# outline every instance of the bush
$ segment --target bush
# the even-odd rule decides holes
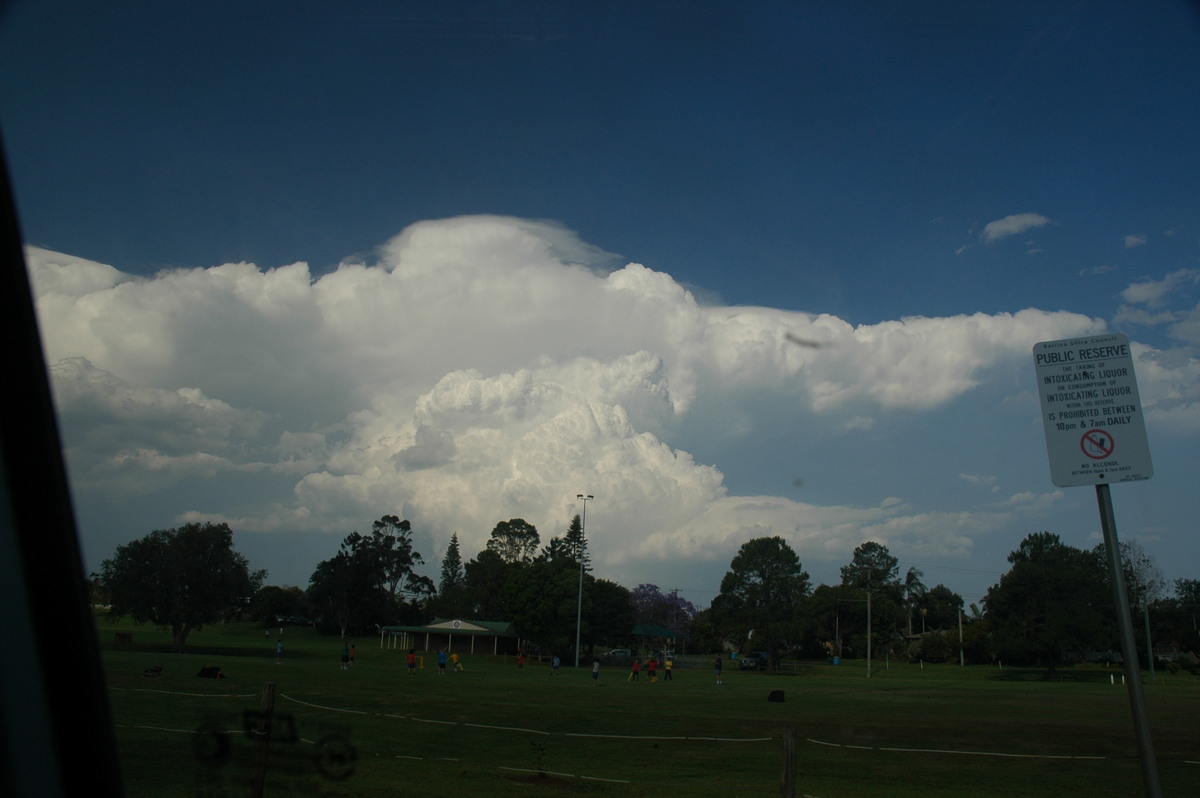
[[[957,648],[948,637],[945,632],[930,632],[923,636],[917,645],[917,655],[919,659],[930,662],[948,662],[957,660]]]

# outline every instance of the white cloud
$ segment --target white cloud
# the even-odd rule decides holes
[[[1200,270],[1192,269],[1182,269],[1171,273],[1159,280],[1148,280],[1144,282],[1132,284],[1122,291],[1121,296],[1123,301],[1134,304],[1140,304],[1152,308],[1160,307],[1174,294],[1184,287],[1200,283]]]
[[[1037,228],[1052,223],[1048,217],[1035,213],[1021,213],[1008,216],[988,223],[979,236],[984,243],[991,243],[1010,236],[1020,234],[1028,230]]]
[[[597,567],[617,569],[631,585],[670,570],[683,580],[698,567],[721,569],[744,539],[762,534],[783,534],[808,562],[847,561],[854,546],[871,535],[912,556],[964,557],[977,539],[1005,527],[1019,507],[946,508],[892,496],[807,504],[780,497],[732,495],[719,462],[698,462],[692,451],[745,437],[767,427],[792,436],[808,424],[832,441],[893,436],[911,415],[948,410],[973,390],[998,404],[1019,393],[1031,408],[1028,386],[995,379],[1026,366],[1034,342],[1104,331],[1103,323],[1078,314],[1033,310],[936,318],[916,317],[856,327],[837,317],[754,307],[704,306],[668,275],[635,263],[606,271],[607,255],[556,226],[495,217],[468,217],[414,225],[379,249],[377,263],[349,263],[314,280],[303,263],[268,270],[237,263],[134,279],[107,266],[32,248],[28,252],[83,525],[123,526],[125,519],[101,517],[133,490],[170,520],[226,518],[245,531],[346,533],[387,512],[402,514],[435,540],[428,557],[456,530],[469,557],[498,520],[524,516],[549,537],[566,529],[580,491],[597,496],[587,519]],[[1138,374],[1159,415],[1197,416],[1195,365],[1143,350]],[[820,345],[796,346],[788,334]]]
[[[1145,309],[1122,304],[1118,309],[1113,318],[1113,323],[1117,325],[1130,325],[1153,326],[1167,324],[1176,321],[1178,317],[1176,313],[1172,311],[1151,312]]]
[[[964,473],[959,475],[960,478],[970,484],[981,487],[985,487],[994,492],[999,491],[998,477],[992,476],[969,474]]]
[[[1170,349],[1160,350],[1135,343],[1131,345],[1134,353],[1139,392],[1148,421],[1175,434],[1200,431],[1200,361],[1190,349]]]
[[[1200,345],[1200,305],[1197,305],[1184,315],[1174,324],[1169,328],[1169,334],[1174,338],[1194,346]]]
[[[1147,237],[1143,234],[1137,234],[1135,235],[1126,235],[1123,240],[1125,247],[1130,249],[1145,245],[1147,241]]]

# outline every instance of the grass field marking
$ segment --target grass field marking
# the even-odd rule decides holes
[[[432,719],[425,719],[412,716],[401,716],[405,719],[417,722],[442,725],[462,725],[458,722],[454,721],[447,721]]]
[[[631,781],[625,780],[581,775],[578,777],[582,780],[623,784],[631,784]]]
[[[304,701],[292,697],[282,693],[280,697],[305,706],[331,711],[362,715],[370,715],[425,723],[445,725],[460,725],[465,727],[520,732],[555,737],[556,733],[533,729],[421,718],[411,715],[397,715],[389,713],[376,713],[332,707]],[[768,742],[776,738],[771,737],[749,738],[731,738],[709,737],[636,735],[614,735],[587,733],[564,732],[559,734],[564,737],[597,738],[632,740],[667,740],[721,742]]]
[[[1108,757],[1088,755],[1052,755],[1018,754],[998,752],[950,750],[946,749],[919,749],[911,748],[879,747],[875,750],[895,752],[916,753],[929,753],[1018,758],[1056,759],[1063,760],[1094,760],[1105,761]]]
[[[710,740],[715,738],[693,738],[685,736],[651,736],[629,735],[595,734],[597,733],[580,733],[564,732],[561,736],[568,737],[591,738],[618,739],[625,740],[659,740],[682,741],[694,739]]]
[[[257,694],[253,693],[241,694],[202,694],[186,692],[160,690],[145,688],[130,688],[110,687],[110,690],[124,692],[139,692],[160,694],[178,696],[208,698],[254,698]]]
[[[496,766],[502,770],[526,773],[534,773],[542,775],[563,777],[566,778],[579,778],[576,774],[551,771],[543,769],[538,769],[520,768],[504,766]]]
[[[209,733],[213,730],[180,729],[176,728],[162,727],[147,725],[119,724],[113,724],[113,728],[136,729],[191,734]],[[219,732],[225,734],[246,734],[246,731],[241,729],[229,729]]]
[[[620,784],[630,784],[633,782],[626,780],[587,776],[543,770],[502,766],[498,766],[498,769],[515,772],[528,773],[559,777]]]
[[[465,723],[461,724],[467,727],[498,730],[523,732],[548,736],[553,734],[549,732],[517,727],[511,727],[491,725],[471,723]]]
[[[908,753],[935,754],[945,754],[969,756],[983,756],[1005,758],[1016,758],[1062,760],[1080,760],[1107,761],[1109,757],[1089,755],[1054,755],[1022,754],[999,752],[951,750],[947,749],[927,749],[841,744],[809,738],[805,738],[806,742],[818,745],[856,750]]]
[[[313,708],[322,709],[329,711],[340,712],[350,714],[365,715],[373,714],[365,711],[347,709],[322,705],[293,698],[285,694],[280,694],[280,697],[292,702]]]
[[[568,737],[595,738],[629,740],[671,740],[717,742],[769,742],[776,738],[771,737],[753,738],[732,738],[681,736],[622,735],[587,733],[564,732],[561,736]]]

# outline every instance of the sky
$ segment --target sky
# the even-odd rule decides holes
[[[779,534],[795,549],[814,584],[835,584],[857,545],[873,539],[924,577],[978,603],[1024,536],[1045,529],[1082,548],[1101,541],[1094,489],[1051,484],[1031,350],[1037,342],[1119,331],[1131,339],[1155,476],[1111,488],[1120,538],[1142,546],[1168,580],[1200,577],[1196,451],[1200,440],[1200,14],[1191,2],[1102,3],[664,2],[633,3],[335,2],[9,2],[0,13],[0,118],[55,395],[88,571],[128,540],[191,521],[228,521],[238,549],[275,584],[302,585],[346,535],[389,513],[406,518],[434,579],[453,532],[470,559],[498,521],[524,517],[549,541],[585,510],[595,575],[629,586],[650,582],[706,607],[742,543]]]

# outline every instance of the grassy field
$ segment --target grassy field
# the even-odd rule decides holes
[[[467,655],[464,672],[439,677],[430,655],[416,677],[407,674],[402,651],[380,649],[378,638],[357,638],[357,662],[348,670],[340,670],[340,641],[303,629],[286,629],[284,661],[274,664],[275,633],[265,638],[261,626],[237,623],[194,632],[186,655],[168,654],[166,633],[100,619],[99,630],[129,796],[247,796],[265,749],[251,734],[267,682],[276,685],[275,728],[266,761],[266,795],[375,796],[686,796],[723,798],[779,795],[784,734],[796,730],[797,794],[829,798],[929,796],[1137,796],[1145,793],[1121,672],[1098,669],[1068,669],[1060,681],[1046,682],[1040,672],[982,667],[894,665],[867,681],[862,663],[818,664],[797,676],[727,671],[720,687],[709,670],[677,670],[674,681],[629,683],[623,670],[605,669],[596,687],[588,670],[565,667],[557,677],[539,662],[517,671],[514,661]],[[1146,685],[1164,794],[1171,796],[1196,795],[1200,775],[1200,679],[1183,672]],[[196,678],[205,666],[221,667],[226,679]],[[133,645],[116,645],[116,632],[134,632]],[[784,690],[784,703],[767,702],[769,691]],[[162,676],[143,675],[157,665]]]

